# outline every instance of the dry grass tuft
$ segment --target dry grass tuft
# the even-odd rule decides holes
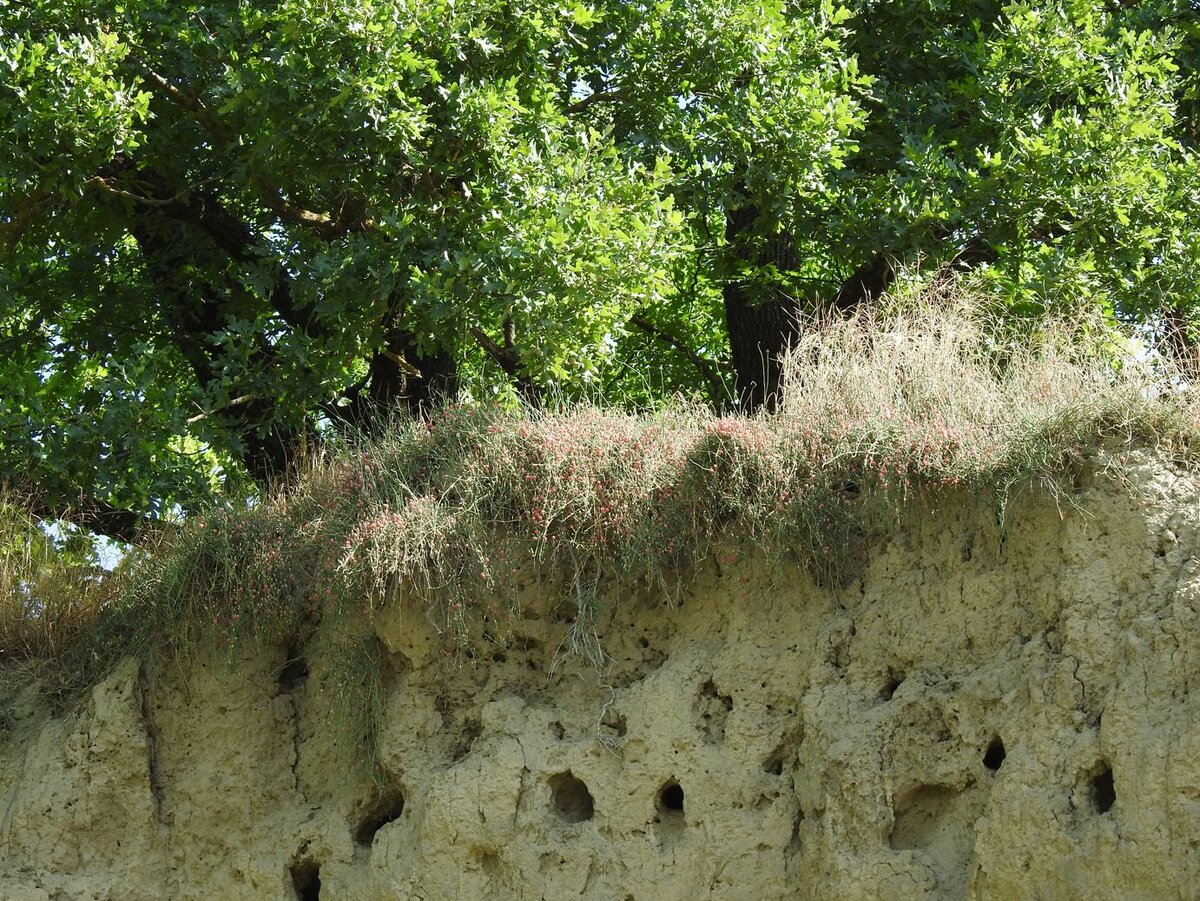
[[[1095,431],[1129,440],[1190,441],[1200,413],[1196,392],[1172,389],[1184,380],[1160,361],[1136,358],[1134,345],[1086,307],[1074,314],[1024,323],[989,314],[962,298],[946,297],[921,301],[886,316],[868,315],[815,323],[793,353],[786,371],[786,415],[830,424],[831,430],[903,448],[917,441],[951,455],[947,461],[971,470],[998,466],[1035,436],[1056,431]]]
[[[62,551],[29,514],[22,498],[0,490],[0,661],[55,659],[80,642],[82,633],[95,623],[109,598],[109,587],[90,563]]]

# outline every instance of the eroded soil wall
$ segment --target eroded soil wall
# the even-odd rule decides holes
[[[380,745],[388,786],[380,798],[339,753],[321,656],[289,661],[287,649],[252,655],[236,668],[198,660],[126,661],[94,692],[84,713],[53,717],[33,689],[8,697],[0,753],[0,899],[58,899],[537,899],[1192,898],[1200,887],[1200,567],[1196,481],[1146,457],[1131,465],[1132,485],[1085,475],[1075,508],[1030,495],[1017,502],[1002,533],[991,505],[963,495],[914,512],[892,538],[876,544],[852,584],[818,588],[801,569],[726,553],[708,561],[674,608],[647,594],[610,592],[599,635],[610,661],[602,671],[560,652],[571,618],[542,600],[534,585],[510,643],[455,669],[422,612],[398,601],[379,611],[373,626],[386,651],[386,708]]]

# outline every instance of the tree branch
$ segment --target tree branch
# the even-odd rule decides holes
[[[509,378],[513,381],[517,391],[532,407],[540,408],[543,400],[541,388],[523,372],[519,353],[515,341],[515,326],[511,318],[506,318],[503,323],[504,345],[498,343],[478,327],[471,327],[470,332],[477,342],[497,363]]]
[[[415,367],[406,359],[401,355],[386,347],[378,353],[393,363],[403,372],[407,375],[417,378],[423,378],[421,371]]]
[[[73,500],[52,499],[38,499],[28,508],[31,515],[42,520],[63,520],[93,532],[126,542],[134,541],[146,520],[134,511],[117,507],[107,502],[89,497],[81,497]]]
[[[181,201],[195,189],[191,187],[185,187],[171,197],[161,199],[145,196],[117,187],[110,179],[100,175],[96,175],[86,181],[82,187],[86,188],[95,186],[112,195],[120,197],[145,206],[168,207]]]
[[[214,194],[188,185],[161,200],[130,191],[105,175],[96,175],[86,183],[102,190],[109,195],[128,200],[146,209],[140,212],[143,216],[157,212],[172,219],[197,227],[235,262],[248,265],[260,265],[265,256],[258,250],[258,240],[250,225],[230,212]],[[318,320],[312,306],[298,306],[293,299],[290,278],[276,260],[271,267],[274,271],[275,283],[268,298],[271,305],[287,324],[301,334],[314,338],[328,337],[330,329]],[[150,172],[141,175],[164,194],[168,191],[160,175]]]
[[[150,81],[160,92],[177,105],[192,113],[214,137],[218,137],[226,143],[233,137],[227,128],[209,110],[201,100],[183,91],[166,78],[135,57],[130,56],[139,62]]]
[[[470,332],[477,342],[495,361],[508,376],[512,377],[516,375],[519,361],[514,353],[501,345],[476,326],[471,326]]]
[[[328,241],[355,232],[366,231],[374,228],[374,221],[367,215],[363,204],[344,202],[335,215],[314,211],[288,201],[280,187],[262,173],[250,170],[249,180],[256,189],[260,201],[281,220],[310,229]],[[162,96],[188,112],[220,143],[230,147],[237,142],[235,133],[224,123],[198,98],[184,91],[142,61],[142,68],[150,82]]]
[[[623,95],[619,89],[605,90],[595,92],[567,106],[564,110],[565,115],[577,115],[597,104],[607,102],[613,102],[621,99]]]
[[[667,330],[657,325],[639,314],[634,314],[629,321],[634,326],[671,347],[688,359],[708,383],[714,399],[722,397],[726,390],[725,384],[711,361],[699,355],[681,339]]]
[[[233,399],[223,407],[217,410],[207,412],[203,412],[188,418],[185,422],[189,425],[202,421],[212,416],[223,413],[234,407],[241,406],[256,400],[256,395],[251,393],[239,396]]]

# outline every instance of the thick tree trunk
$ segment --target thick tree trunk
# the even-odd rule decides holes
[[[744,279],[728,282],[724,288],[724,303],[739,409],[746,413],[777,410],[781,402],[783,362],[790,347],[797,343],[804,306],[780,286]],[[795,240],[785,232],[764,238],[756,235],[758,210],[750,205],[729,211],[726,218],[726,241],[739,265],[751,270],[772,265],[782,273],[797,268]],[[824,302],[824,308],[848,316],[873,303],[893,285],[896,273],[891,257],[879,251],[847,277],[835,295]],[[978,236],[970,239],[946,265],[936,281],[942,281],[995,261],[998,255],[987,241]],[[1186,340],[1186,331],[1173,329],[1172,345],[1179,345]]]
[[[778,287],[753,279],[738,279],[727,283],[723,289],[726,323],[734,372],[737,407],[744,413],[754,413],[761,409],[775,412],[781,399],[782,367],[785,355],[799,333],[799,302]],[[745,206],[728,211],[726,218],[726,239],[735,259],[742,267],[751,269],[771,265],[782,271],[793,270],[796,264],[795,243],[790,235],[780,234],[765,239],[754,235],[759,213],[755,206]]]
[[[1163,316],[1164,332],[1164,342],[1168,356],[1176,365],[1180,373],[1190,382],[1194,384],[1200,381],[1200,349],[1192,331],[1189,313],[1180,303],[1167,308]]]
[[[831,308],[848,317],[882,295],[891,285],[895,277],[895,271],[887,257],[881,253],[877,253],[867,262],[854,271],[843,283],[832,301]]]
[[[800,300],[780,285],[753,279],[741,279],[727,283],[722,289],[739,410],[749,414],[762,410],[777,411],[782,401],[783,364],[789,350],[799,338],[804,307]],[[753,270],[772,266],[781,273],[795,270],[798,262],[794,238],[786,232],[764,237],[755,233],[759,212],[756,207],[749,205],[729,211],[726,218],[726,240],[741,267]],[[834,297],[828,301],[828,308],[849,315],[887,290],[896,275],[885,254],[877,254],[848,277]]]
[[[230,283],[210,292],[183,276],[196,255],[217,252],[240,264],[268,265],[275,280],[267,300],[294,332],[319,341],[330,334],[330,328],[316,317],[313,307],[295,304],[290,279],[278,262],[263,259],[250,226],[224,208],[216,197],[197,192],[183,192],[150,173],[142,176],[165,201],[144,199],[132,203],[132,230],[146,260],[148,270],[162,291],[162,313],[172,329],[172,338],[203,387],[213,382],[222,367],[210,337],[225,326],[228,313],[223,295],[234,295],[241,287],[227,274]],[[428,410],[438,397],[453,396],[457,389],[456,361],[445,352],[421,350],[414,334],[390,325],[383,345],[370,361],[367,379],[345,392],[350,404],[324,408],[334,418],[368,432],[376,432],[396,408],[404,407],[414,416]],[[240,444],[240,458],[250,475],[261,484],[272,484],[289,477],[303,457],[305,445],[316,438],[309,426],[281,424],[272,397],[254,397],[246,403],[208,414],[228,429]],[[277,366],[273,349],[263,340],[253,357],[265,372]]]
[[[453,398],[457,391],[458,373],[454,359],[443,351],[421,353],[417,337],[410,332],[397,330],[389,334],[384,345],[370,360],[366,379],[343,392],[344,402],[340,405],[327,405],[323,409],[332,420],[369,435],[379,434],[398,410],[403,409],[412,417],[426,415],[436,403],[445,398]]]
[[[433,405],[446,398],[454,399],[458,386],[458,373],[455,359],[443,350],[420,351],[416,334],[404,331],[395,334],[389,342],[388,349],[408,362],[419,375],[394,365],[389,376],[381,379],[379,384],[372,378],[371,395],[378,406],[387,407],[402,403],[412,416],[426,415]]]

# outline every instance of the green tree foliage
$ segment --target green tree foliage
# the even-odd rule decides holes
[[[1195,0],[1138,3],[748,0],[562,0],[337,0],[310,2],[11,0],[0,11],[0,477],[38,495],[41,516],[69,510],[85,526],[128,537],[144,517],[200,503],[222,485],[260,484],[280,476],[331,428],[372,429],[380,410],[418,410],[437,394],[539,398],[547,389],[641,403],[678,390],[749,410],[776,402],[780,356],[797,335],[801,314],[870,304],[904,267],[920,266],[934,280],[967,278],[999,307],[1025,316],[1080,296],[1121,318],[1151,325],[1175,353],[1194,352],[1199,248],[1197,126],[1199,37]]]
[[[875,220],[875,235],[853,227],[843,234],[860,252],[884,248],[903,259],[922,253],[933,263],[989,261],[988,281],[1008,303],[1039,305],[1060,296],[1093,296],[1129,315],[1149,315],[1159,294],[1179,292],[1179,264],[1196,250],[1196,233],[1180,225],[1197,187],[1195,161],[1180,143],[1177,103],[1185,80],[1176,60],[1185,32],[1170,25],[1188,23],[1187,9],[1159,5],[1160,22],[1146,21],[1146,4],[878,3],[871,14],[877,29],[857,31],[854,47],[865,70],[875,75],[870,117],[853,173],[856,188],[839,195],[849,213]]]

